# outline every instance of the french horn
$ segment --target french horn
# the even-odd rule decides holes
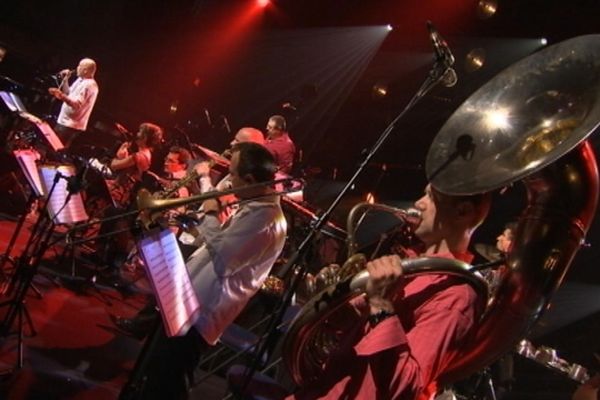
[[[473,339],[450,355],[450,361],[438,378],[440,384],[450,383],[476,372],[515,347],[548,306],[552,295],[561,283],[590,226],[596,210],[599,189],[597,163],[592,147],[586,139],[600,124],[600,35],[586,35],[561,42],[529,56],[505,69],[469,97],[451,116],[434,139],[427,155],[426,169],[429,182],[440,192],[453,195],[466,195],[490,192],[521,181],[527,192],[527,203],[519,219],[512,247],[507,255],[506,268],[493,301],[473,329]],[[346,309],[350,299],[360,294],[360,287],[351,282],[359,276],[366,280],[362,271],[358,276],[328,288],[306,304],[292,323],[284,343],[283,357],[292,378],[299,385],[308,384],[322,369],[327,350],[320,352],[307,344],[327,340],[327,320],[333,309]],[[453,265],[450,269],[454,274],[465,268],[464,278],[470,280],[470,267]],[[412,273],[418,273],[429,264],[427,260],[412,268]]]

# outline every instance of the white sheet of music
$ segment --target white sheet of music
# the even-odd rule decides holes
[[[58,137],[54,131],[47,122],[34,115],[24,111],[19,112],[19,116],[23,118],[36,125],[39,130],[50,145],[54,151],[56,151],[64,149],[64,146],[62,142]]]
[[[4,91],[0,91],[0,98],[11,112],[19,112],[26,111],[25,107],[19,97],[19,96],[13,93]]]
[[[138,249],[143,258],[147,274],[157,297],[167,336],[182,336],[187,333],[201,307],[193,289],[183,257],[177,243],[175,235],[170,229],[159,231],[154,231],[138,242]]]
[[[36,161],[42,159],[38,151],[30,149],[24,149],[22,150],[14,150],[13,153],[27,180],[35,194],[39,197],[44,196],[44,190],[36,162]]]
[[[47,199],[47,208],[50,216],[56,224],[69,224],[86,221],[89,218],[85,209],[83,201],[80,193],[76,193],[69,195],[66,179],[60,178],[56,183],[49,199]],[[53,186],[55,178],[57,172],[67,177],[72,177],[75,172],[75,167],[68,165],[40,165],[39,170],[44,188],[44,193],[48,194]]]
[[[46,139],[55,152],[64,149],[64,146],[62,142],[56,134],[50,125],[45,121],[41,121],[35,124]]]

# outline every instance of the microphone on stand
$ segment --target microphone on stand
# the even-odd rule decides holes
[[[427,26],[429,34],[434,50],[436,64],[443,66],[445,70],[441,78],[441,82],[447,87],[452,87],[456,84],[458,79],[455,70],[451,68],[455,61],[455,59],[447,43],[439,33],[432,23],[431,21],[427,21]]]
[[[223,122],[223,126],[230,135],[231,133],[230,125],[229,125],[227,117],[223,116],[222,115]]]
[[[205,107],[204,112],[208,126],[210,127],[214,127],[213,126],[210,114],[208,110]]]
[[[84,189],[87,184],[85,180],[85,176],[87,171],[89,167],[89,163],[86,161],[80,165],[76,174],[72,176],[67,179],[67,190],[70,195],[78,193]]]

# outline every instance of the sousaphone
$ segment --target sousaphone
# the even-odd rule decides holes
[[[439,380],[449,382],[465,377],[487,365],[514,347],[545,310],[568,269],[585,236],[595,214],[599,189],[597,165],[592,146],[585,140],[600,124],[600,35],[586,35],[567,40],[546,48],[508,67],[469,97],[451,116],[434,139],[427,156],[426,169],[429,180],[436,189],[447,194],[466,195],[490,192],[520,181],[524,184],[527,194],[527,204],[519,219],[512,247],[506,258],[507,267],[494,299],[477,325],[469,343],[451,355],[451,362],[444,370]],[[331,308],[340,308],[340,298],[347,299],[357,296],[364,287],[366,276],[364,271],[356,276],[327,289],[305,305],[290,328],[284,344],[284,358],[293,379],[299,386],[309,383],[326,361],[329,349],[314,349],[313,344],[318,343],[328,319],[332,319]],[[444,265],[439,268],[455,275],[461,269]],[[409,265],[414,266],[409,273],[421,273],[418,261]]]

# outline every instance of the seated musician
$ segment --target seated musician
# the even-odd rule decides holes
[[[219,201],[215,199],[206,200],[203,204],[204,215],[200,225],[200,235],[197,241],[198,248],[188,260],[186,264],[194,290],[201,304],[201,310],[194,325],[185,337],[167,338],[161,329],[162,337],[156,341],[155,351],[148,359],[148,365],[143,378],[145,385],[140,393],[136,393],[134,398],[154,399],[183,398],[186,392],[186,379],[196,366],[199,353],[209,345],[215,345],[224,330],[231,324],[254,294],[258,291],[283,248],[286,232],[286,223],[279,202],[279,198],[270,187],[265,186],[243,189],[250,185],[273,180],[276,168],[273,157],[265,148],[255,143],[239,143],[233,147],[230,169],[232,187],[240,190],[237,197],[243,201],[234,215],[222,226],[216,215],[220,209]],[[127,399],[136,385],[127,385],[121,395]]]
[[[457,278],[442,274],[430,274],[404,278],[401,259],[394,254],[368,262],[367,267],[370,274],[365,295],[355,305],[365,321],[352,332],[346,332],[340,350],[336,352],[319,378],[309,386],[300,388],[292,397],[299,399],[356,399],[379,398],[402,399],[426,399],[435,393],[435,382],[456,350],[466,341],[483,305],[472,287]],[[490,197],[486,195],[455,197],[442,194],[428,185],[424,196],[414,204],[422,213],[422,220],[414,232],[426,246],[422,256],[448,257],[470,262],[472,255],[467,250],[471,236],[478,225],[483,221],[489,209]]]
[[[229,175],[227,175],[221,179],[217,184],[213,185],[210,175],[211,163],[207,162],[200,162],[194,167],[199,177],[201,193],[205,193],[214,190],[222,190],[230,188]],[[232,149],[237,143],[251,142],[263,145],[265,141],[263,133],[258,129],[250,127],[242,127],[236,134],[230,143]]]
[[[153,153],[156,147],[161,144],[163,131],[159,126],[151,123],[146,122],[141,124],[136,135],[135,143],[126,142],[122,144],[111,161],[109,166],[113,174],[112,179],[105,179],[113,205],[104,211],[103,217],[111,217],[119,214],[130,207],[141,184],[142,174],[150,168]],[[109,238],[103,242],[99,252],[100,259],[109,266],[118,267],[127,257],[134,245],[134,239],[132,234],[129,230],[133,223],[132,217],[115,220],[101,225],[99,234],[103,235],[116,230],[122,232]],[[118,271],[113,268],[112,272]]]
[[[127,208],[135,195],[141,181],[143,173],[149,170],[152,160],[152,155],[155,149],[162,143],[163,133],[162,129],[157,125],[147,122],[141,124],[135,138],[135,143],[128,142],[124,142],[117,151],[115,158],[112,159],[109,166],[116,176],[115,178],[107,181],[109,187],[109,191],[116,206],[122,208]]]

